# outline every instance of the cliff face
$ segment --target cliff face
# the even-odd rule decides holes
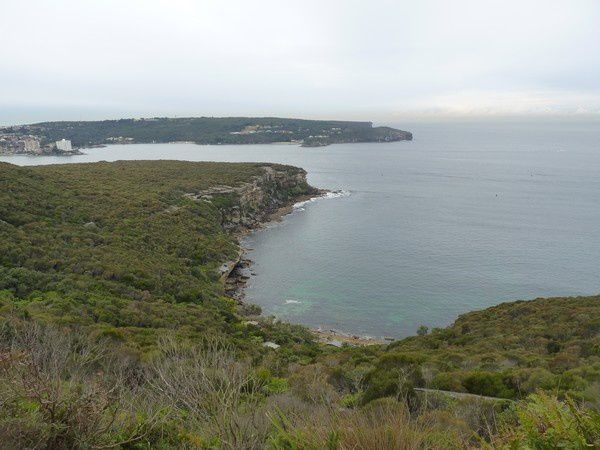
[[[186,194],[187,197],[199,201],[211,202],[220,209],[222,218],[222,226],[225,230],[235,233],[255,229],[271,219],[274,213],[283,208],[292,204],[302,198],[318,195],[323,192],[307,184],[306,173],[303,169],[287,166],[264,166],[262,174],[253,178],[251,182],[236,187],[226,186],[216,186],[210,189],[194,194]],[[240,247],[236,258],[225,262],[219,267],[220,279],[226,286],[226,292],[232,297],[240,300],[243,295],[242,289],[248,276],[243,273],[250,261],[242,261],[243,251]]]
[[[210,189],[194,194],[186,194],[189,198],[210,202],[218,206],[221,211],[223,228],[229,231],[242,231],[258,227],[280,208],[287,206],[301,197],[319,194],[319,190],[310,186],[306,179],[306,171],[294,167],[273,165],[264,167],[261,175],[254,177],[252,181],[235,187],[227,186],[216,186]]]
[[[284,168],[280,169],[268,165],[261,176],[257,177],[250,183],[239,188],[237,204],[225,210],[223,214],[223,226],[227,229],[250,229],[255,228],[265,221],[268,217],[280,208],[288,205],[296,200],[301,196],[318,194],[318,190],[308,185],[305,171],[301,169]]]

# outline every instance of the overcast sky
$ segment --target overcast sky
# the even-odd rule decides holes
[[[419,118],[537,114],[600,114],[600,1],[596,0],[419,0],[403,1],[367,0],[273,0],[1,0],[0,13],[0,123],[22,123],[43,120],[196,115],[267,115],[318,118],[361,119],[390,122]]]

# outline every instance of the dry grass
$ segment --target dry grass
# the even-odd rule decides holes
[[[375,401],[366,408],[347,410],[324,407],[312,408],[308,414],[297,411],[280,412],[271,416],[278,432],[269,441],[269,449],[319,449],[328,448],[342,450],[364,449],[368,450],[383,449],[406,450],[429,448],[466,448],[470,443],[454,431],[435,427],[431,420],[414,420],[405,404],[391,399]]]
[[[4,336],[0,353],[0,441],[5,448],[41,448],[56,449],[79,448],[107,448],[142,439],[151,427],[154,420],[150,419],[138,424],[134,417],[135,394],[130,390],[124,397],[125,372],[115,369],[108,377],[101,368],[108,366],[106,347],[100,343],[93,343],[77,334],[64,333],[54,328],[47,328],[34,324],[27,324],[12,335]]]

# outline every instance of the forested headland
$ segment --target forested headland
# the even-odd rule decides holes
[[[273,118],[231,117],[165,118],[128,119],[95,121],[73,121],[47,122],[1,128],[3,134],[29,135],[38,137],[44,143],[67,139],[77,148],[118,143],[147,143],[192,142],[199,144],[264,144],[280,142],[296,143],[306,146],[322,146],[337,143],[372,142],[387,142],[412,139],[412,133],[388,127],[373,127],[372,122],[362,122]]]

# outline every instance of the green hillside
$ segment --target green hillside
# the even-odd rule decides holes
[[[228,211],[239,201],[234,194],[215,196],[209,201],[196,201],[185,195],[201,192],[216,185],[238,186],[264,174],[264,164],[185,163],[172,161],[59,165],[24,168],[0,163],[0,302],[4,310],[21,309],[29,316],[63,324],[91,327],[98,333],[126,341],[133,339],[143,346],[156,342],[157,329],[176,329],[178,333],[190,336],[208,332],[235,338],[246,333],[235,328],[240,323],[232,301],[224,297],[218,268],[223,262],[237,258],[238,248],[235,238],[222,227]],[[275,187],[282,203],[311,189],[302,181],[291,190]],[[304,173],[298,169],[275,165],[269,167],[294,176]],[[267,210],[270,205],[258,205]]]
[[[505,303],[480,311],[470,312],[458,318],[454,324],[446,328],[429,331],[422,327],[419,335],[392,343],[379,353],[360,349],[348,354],[348,369],[350,373],[367,360],[373,368],[366,378],[364,395],[369,399],[398,392],[407,387],[397,383],[397,371],[409,370],[413,376],[408,381],[409,386],[511,399],[523,398],[541,388],[562,395],[582,399],[600,408],[600,297],[553,298]]]
[[[383,346],[333,348],[316,342],[309,330],[260,316],[258,307],[238,303],[225,295],[220,273],[223,263],[238,258],[237,234],[260,223],[267,214],[305,194],[314,194],[301,169],[281,165],[139,161],[27,167],[0,164],[0,448],[14,449],[181,449],[336,449],[509,448],[513,449],[598,448],[600,439],[600,297],[540,299],[508,303],[463,315],[447,329],[420,330],[419,335]]]
[[[387,127],[373,127],[371,122],[332,121],[277,118],[225,117],[226,118],[201,117],[199,118],[164,118],[128,119],[97,121],[78,121],[48,122],[4,128],[0,131],[7,134],[13,133],[40,137],[43,143],[52,142],[65,138],[71,140],[76,147],[115,143],[141,143],[187,141],[203,144],[261,144],[277,142],[296,142],[308,145],[325,145],[335,143],[366,142],[385,142],[412,139],[412,133]]]

